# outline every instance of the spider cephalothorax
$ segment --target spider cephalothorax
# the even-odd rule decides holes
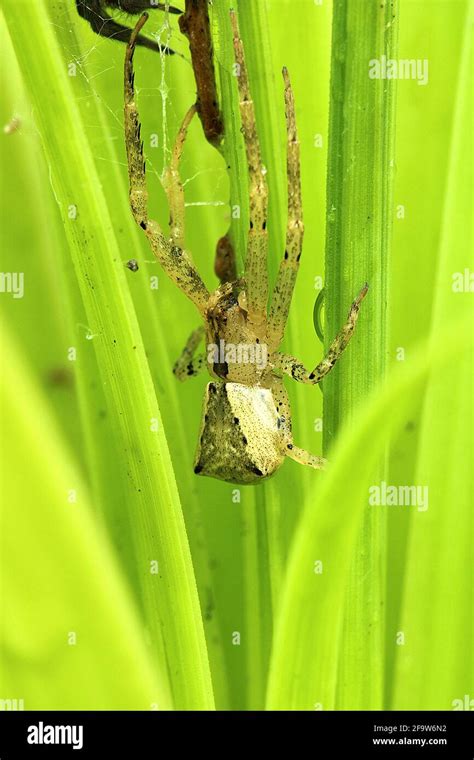
[[[332,343],[325,358],[310,373],[294,357],[278,352],[284,333],[301,256],[303,236],[299,150],[296,128],[293,95],[287,70],[283,69],[287,134],[288,216],[285,250],[269,304],[267,265],[267,186],[261,156],[243,49],[235,13],[231,12],[241,116],[249,174],[249,229],[244,278],[228,281],[228,275],[235,267],[227,262],[221,284],[213,293],[209,292],[184,247],[184,197],[178,169],[188,126],[196,110],[194,105],[187,113],[177,137],[170,164],[166,170],[164,184],[170,208],[170,237],[166,237],[157,223],[148,217],[144,158],[134,88],[133,57],[136,40],[148,15],[143,14],[133,33],[127,49],[125,64],[125,131],[130,184],[130,203],[135,220],[145,232],[154,253],[166,272],[196,306],[204,323],[193,332],[174,368],[175,375],[182,380],[207,368],[214,381],[208,384],[204,401],[200,437],[195,463],[195,473],[238,483],[256,483],[273,474],[287,457],[317,469],[324,468],[325,460],[295,446],[292,439],[290,406],[283,382],[283,373],[302,383],[317,384],[331,370],[353,334],[361,302],[367,291],[366,284],[352,305],[346,322]],[[206,352],[195,355],[204,339]]]

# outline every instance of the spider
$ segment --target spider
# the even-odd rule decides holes
[[[294,357],[280,353],[278,349],[283,338],[301,255],[303,235],[299,147],[296,129],[294,99],[287,68],[283,69],[287,139],[288,211],[286,246],[268,308],[267,241],[267,185],[262,162],[243,48],[235,13],[231,11],[235,60],[237,65],[241,120],[249,174],[249,228],[244,277],[222,282],[214,292],[209,292],[184,245],[184,196],[179,174],[179,164],[190,122],[196,110],[195,104],[189,109],[179,130],[163,182],[170,210],[170,237],[165,236],[158,223],[149,218],[141,126],[135,97],[133,59],[137,38],[148,16],[144,12],[134,29],[126,51],[124,73],[124,123],[130,187],[129,200],[134,219],[143,230],[154,253],[164,270],[196,307],[204,323],[191,334],[172,371],[180,381],[207,369],[214,380],[207,385],[203,406],[201,427],[194,468],[194,473],[240,484],[255,484],[274,474],[286,457],[316,469],[323,469],[327,461],[296,446],[292,437],[290,404],[283,382],[284,373],[297,381],[313,385],[319,383],[333,367],[347,345],[354,331],[361,302],[368,290],[365,284],[353,303],[346,322],[330,346],[327,356],[310,372]],[[204,338],[208,352],[195,355]]]
[[[128,42],[132,33],[131,29],[116,22],[107,12],[107,8],[115,8],[134,15],[148,8],[167,10],[172,14],[182,14],[181,10],[172,6],[166,7],[166,3],[155,0],[76,0],[76,5],[79,15],[89,23],[93,31],[102,36]],[[170,55],[174,54],[173,50],[165,46],[160,46],[154,41],[148,38],[139,36],[136,42],[141,45],[157,52],[163,52]]]

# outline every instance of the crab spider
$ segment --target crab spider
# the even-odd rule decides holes
[[[268,307],[267,247],[267,184],[263,168],[243,48],[235,13],[231,12],[235,58],[237,64],[241,119],[249,173],[249,233],[244,278],[227,281],[223,277],[215,292],[209,292],[184,245],[184,196],[179,174],[179,164],[189,124],[196,110],[194,105],[187,113],[178,134],[164,183],[170,210],[170,237],[165,236],[157,222],[149,219],[143,150],[134,86],[133,55],[138,36],[148,16],[144,13],[138,22],[127,47],[124,76],[125,98],[125,135],[129,174],[131,210],[137,223],[143,230],[155,255],[168,275],[195,305],[203,320],[203,325],[193,332],[173,370],[178,379],[183,380],[207,368],[214,380],[207,385],[203,408],[201,428],[194,469],[195,473],[241,484],[257,483],[275,473],[286,457],[316,469],[324,468],[326,461],[293,444],[289,400],[283,384],[283,375],[287,374],[297,381],[309,384],[319,383],[334,366],[353,334],[361,302],[367,292],[366,284],[352,305],[346,322],[330,346],[328,353],[313,371],[308,371],[293,357],[279,352],[286,324],[302,251],[303,231],[299,154],[293,94],[287,69],[283,69],[287,134],[288,214],[285,251]],[[195,354],[204,339],[207,345],[207,353]]]

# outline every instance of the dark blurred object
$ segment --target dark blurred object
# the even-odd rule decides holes
[[[74,374],[70,368],[63,366],[52,367],[47,373],[46,378],[48,384],[57,387],[72,388],[74,383]]]
[[[132,30],[115,21],[108,13],[106,8],[121,10],[133,15],[152,9],[167,10],[173,14],[182,14],[181,10],[172,6],[166,7],[164,3],[155,3],[148,0],[76,0],[76,5],[79,15],[89,23],[94,32],[101,36],[114,39],[128,43]],[[140,35],[136,43],[149,49],[171,55],[175,52],[170,48],[158,45],[155,41]]]

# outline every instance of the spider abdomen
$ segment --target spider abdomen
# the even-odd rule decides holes
[[[256,483],[273,475],[283,462],[285,455],[285,441],[284,432],[279,424],[279,416],[271,389],[255,386],[248,386],[236,383],[208,383],[204,401],[201,433],[195,460],[195,473],[235,483],[248,484]]]

